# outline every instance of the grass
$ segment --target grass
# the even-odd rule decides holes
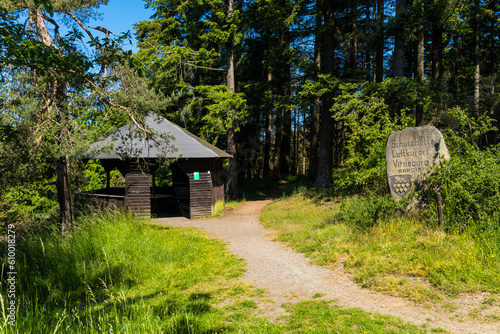
[[[287,242],[299,251],[308,254],[316,264],[330,266],[343,261],[345,270],[353,274],[354,279],[362,286],[377,291],[382,291],[401,296],[420,302],[438,301],[447,296],[455,296],[460,293],[483,291],[495,293],[500,292],[498,284],[500,277],[500,236],[494,231],[483,232],[475,230],[446,233],[437,228],[418,220],[397,215],[385,215],[369,206],[385,205],[381,199],[378,204],[355,198],[347,199],[343,203],[321,202],[302,193],[277,201],[267,207],[261,215],[261,221],[267,226],[280,232],[278,239]],[[384,208],[383,212],[393,212]]]
[[[304,325],[307,324],[307,333],[316,333],[320,334],[327,333],[409,333],[442,332],[438,329],[428,331],[424,328],[409,324],[405,324],[400,320],[394,317],[368,313],[355,309],[349,309],[343,308],[333,305],[326,301],[304,301],[290,307],[288,311],[291,312],[290,320],[287,325],[287,333],[303,333]]]
[[[335,332],[340,328],[350,332],[392,332],[419,333],[424,329],[395,319],[357,310],[347,310],[319,301],[303,303],[288,307],[290,314],[273,323],[259,316],[258,301],[265,298],[265,292],[237,280],[245,270],[245,262],[231,255],[221,241],[209,239],[205,233],[187,228],[167,228],[144,224],[125,214],[108,213],[93,215],[80,220],[76,231],[64,235],[54,232],[24,238],[17,246],[17,318],[15,327],[8,325],[4,314],[0,329],[4,333],[261,333],[322,333]],[[5,292],[6,276],[3,272],[0,290]],[[7,301],[4,295],[1,302],[4,309]]]
[[[155,332],[175,333],[196,331],[215,332],[228,327],[221,312],[212,306],[238,285],[235,279],[244,272],[244,262],[228,253],[221,242],[209,239],[201,232],[188,229],[148,226],[125,214],[117,215],[107,214],[100,217],[96,215],[81,222],[75,233],[63,236],[51,234],[42,239],[32,238],[18,247],[18,286],[19,292],[17,322],[17,332],[42,333],[55,332],[57,328],[66,333],[95,332],[120,332],[124,333]],[[246,287],[238,296],[243,296],[250,291]]]

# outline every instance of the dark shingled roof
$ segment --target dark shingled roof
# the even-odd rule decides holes
[[[232,156],[173,123],[160,116],[154,115],[149,115],[145,120],[144,125],[152,130],[159,135],[154,138],[162,145],[158,145],[154,140],[146,139],[142,136],[133,135],[139,133],[135,124],[125,125],[112,134],[92,144],[90,149],[86,155],[86,158],[95,159],[120,159],[125,157],[156,158],[160,156],[166,158],[230,158]],[[166,140],[161,138],[161,135],[167,135],[170,139]]]

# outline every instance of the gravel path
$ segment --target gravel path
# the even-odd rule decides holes
[[[372,292],[356,285],[340,267],[333,270],[314,265],[302,254],[296,253],[281,243],[270,240],[268,231],[259,223],[259,216],[262,209],[272,201],[269,200],[246,202],[232,212],[218,219],[191,220],[180,218],[155,219],[154,224],[199,228],[226,242],[230,251],[247,262],[247,271],[242,280],[248,281],[266,291],[266,297],[275,302],[261,302],[260,305],[263,315],[273,319],[285,312],[281,305],[306,300],[312,300],[315,294],[322,294],[322,299],[336,301],[337,306],[350,307],[399,317],[405,321],[417,324],[427,324],[430,328],[439,327],[455,333],[500,333],[500,323],[463,322],[450,319],[450,313],[438,312],[425,308],[405,299]]]

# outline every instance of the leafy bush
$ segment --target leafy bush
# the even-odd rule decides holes
[[[373,193],[367,196],[357,196],[347,200],[343,200],[339,211],[332,219],[331,223],[344,223],[353,226],[358,229],[365,230],[373,227],[379,222],[393,218],[397,213],[402,203],[396,203],[390,195],[381,196]]]
[[[299,193],[303,193],[308,189],[314,186],[314,182],[311,180],[305,175],[301,175],[294,177],[290,177],[288,182],[283,186],[282,191],[282,195],[287,196],[288,196]]]
[[[434,173],[427,179],[428,188],[423,192],[428,201],[427,216],[436,210],[436,203],[432,198],[437,190],[442,194],[444,222],[448,230],[458,229],[462,230],[470,225],[479,225],[487,222],[496,221],[495,225],[500,228],[499,212],[500,204],[500,147],[494,147],[481,151],[469,146],[462,155],[452,155],[451,161],[445,161],[438,167],[434,169]]]
[[[82,172],[83,182],[82,191],[90,191],[100,189],[106,187],[106,173],[104,168],[98,160],[89,160],[86,164]],[[110,187],[124,187],[124,178],[116,168],[110,172]]]
[[[499,228],[500,188],[500,146],[494,146],[483,149],[479,148],[481,137],[487,132],[493,129],[492,120],[485,116],[474,118],[468,116],[462,109],[454,108],[444,117],[449,128],[444,132],[447,145],[450,151],[451,159],[433,168],[433,173],[427,179],[426,186],[418,195],[427,201],[427,206],[422,215],[428,218],[436,215],[436,206],[435,195],[438,191],[442,194],[444,225],[449,230],[463,230],[468,227],[481,228]]]
[[[348,83],[339,85],[340,93],[335,100],[334,108],[336,121],[345,123],[346,130],[346,155],[342,165],[334,171],[334,188],[339,192],[346,193],[355,193],[370,190],[381,194],[388,193],[385,160],[385,150],[387,137],[392,132],[411,126],[412,118],[407,110],[393,111],[394,107],[386,103],[386,97],[390,98],[394,94],[393,90],[400,90],[399,86],[409,84],[398,80],[387,80],[382,83],[374,85],[369,83],[358,84]]]
[[[3,190],[3,194],[0,194],[0,222],[3,226],[13,223],[17,223],[19,231],[24,231],[37,229],[42,225],[49,225],[56,220],[59,211],[59,207],[55,197],[55,189],[52,180],[28,183],[17,186],[13,186]]]

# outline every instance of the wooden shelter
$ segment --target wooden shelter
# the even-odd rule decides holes
[[[84,160],[95,159],[100,160],[107,174],[107,187],[79,195],[83,196],[92,197],[100,207],[110,206],[125,207],[138,216],[148,218],[166,208],[174,210],[189,218],[197,218],[210,216],[214,205],[218,202],[224,202],[224,182],[223,159],[231,157],[230,155],[162,117],[155,115],[149,115],[145,120],[145,127],[154,133],[149,139],[134,125],[127,125],[120,128],[114,133],[99,141],[92,144],[90,149]],[[175,161],[169,166],[172,172],[172,185],[167,187],[156,187],[154,176],[161,158]],[[111,188],[109,180],[111,172],[115,167],[125,176],[125,188]]]

